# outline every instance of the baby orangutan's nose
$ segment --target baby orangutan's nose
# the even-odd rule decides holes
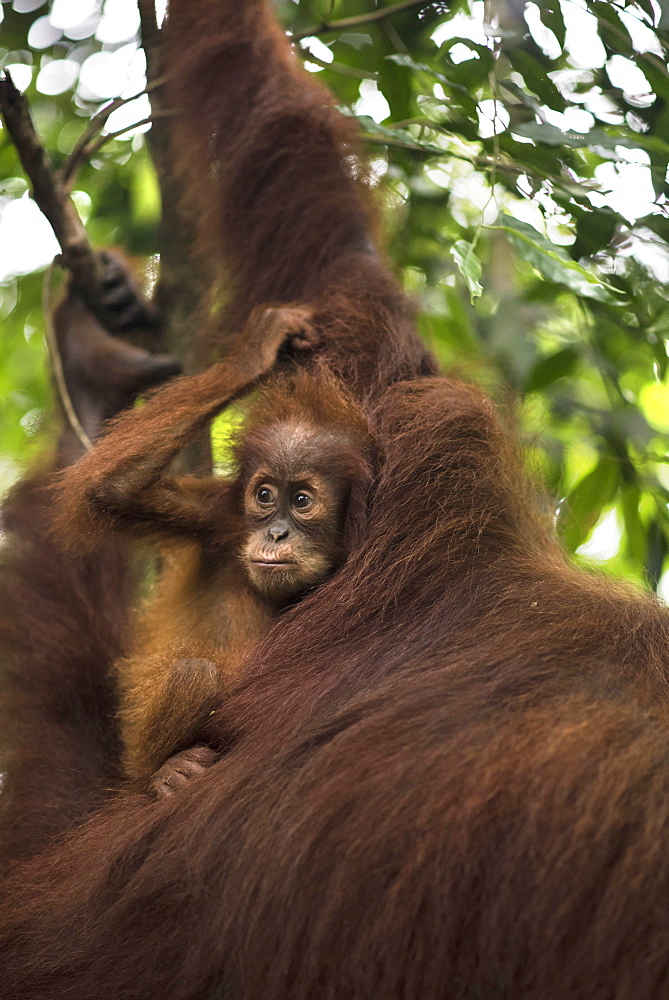
[[[268,528],[268,534],[272,541],[276,543],[287,538],[289,533],[289,527],[285,521],[276,521]]]

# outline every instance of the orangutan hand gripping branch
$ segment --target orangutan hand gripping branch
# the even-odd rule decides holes
[[[204,728],[241,661],[267,631],[278,612],[327,579],[344,560],[346,515],[354,481],[366,476],[365,433],[359,417],[347,409],[331,380],[300,374],[278,376],[251,405],[236,447],[238,472],[235,478],[170,476],[167,467],[196,431],[268,370],[284,342],[302,351],[318,342],[305,308],[264,309],[250,320],[242,340],[244,351],[201,374],[168,386],[139,409],[123,414],[94,450],[67,472],[62,481],[63,518],[70,535],[85,543],[99,528],[160,537],[166,566],[155,596],[139,619],[133,651],[118,662],[126,775],[140,788],[149,785],[162,796],[217,758],[216,751],[202,744]]]
[[[156,331],[156,317],[154,309],[141,293],[128,264],[119,252],[107,250],[99,254],[104,307],[115,321],[111,329],[104,328],[90,310],[71,279],[53,315],[53,325],[62,373],[78,424],[80,437],[68,422],[60,443],[61,461],[74,461],[84,450],[86,436],[91,441],[97,437],[103,423],[131,404],[138,394],[153,388],[181,371],[181,364],[175,356],[153,353],[120,338],[130,331],[141,332],[143,342],[151,341]]]

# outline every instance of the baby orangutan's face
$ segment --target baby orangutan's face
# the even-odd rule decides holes
[[[328,457],[321,454],[317,463],[318,471],[314,468],[318,442],[310,435],[297,429],[286,429],[272,461],[261,463],[250,479],[244,495],[245,515],[250,531],[241,552],[247,573],[255,589],[274,604],[285,605],[326,580],[341,562],[343,525],[349,484],[340,477],[322,471]]]

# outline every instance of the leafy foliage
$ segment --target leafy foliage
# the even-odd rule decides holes
[[[669,372],[669,223],[667,169],[669,162],[669,22],[653,0],[542,0],[524,4],[459,0],[415,6],[378,21],[350,21],[387,5],[378,0],[279,0],[280,14],[299,37],[305,63],[335,91],[343,110],[358,115],[369,142],[381,194],[388,204],[388,247],[407,288],[420,302],[422,330],[444,364],[480,381],[500,399],[514,401],[530,464],[559,508],[558,525],[568,549],[596,553],[606,569],[656,587],[669,550]],[[87,23],[52,29],[60,36],[48,45],[33,26],[63,22],[58,1],[48,22],[48,6],[33,0],[3,1],[0,40],[5,63],[33,67],[28,93],[46,145],[56,160],[64,158],[104,97],[130,93],[127,71],[135,45],[132,6],[125,17],[131,34],[114,40],[103,26],[115,2],[95,5]],[[153,253],[158,209],[151,166],[141,134],[113,140],[81,170],[77,184],[91,235],[96,243],[121,242],[138,255]],[[0,458],[22,460],[45,396],[44,368],[40,358],[40,276],[30,273],[0,285],[0,307],[4,322],[0,377],[5,393]],[[0,137],[0,206],[23,196],[25,188],[12,146]],[[56,94],[46,67],[59,60],[70,65],[71,84]],[[101,59],[109,66],[104,95],[91,90]],[[320,30],[344,17],[350,23],[341,31]]]

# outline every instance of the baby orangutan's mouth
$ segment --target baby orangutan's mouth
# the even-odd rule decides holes
[[[252,560],[254,565],[269,568],[283,568],[296,565],[294,561],[277,560],[267,559],[256,559]]]

